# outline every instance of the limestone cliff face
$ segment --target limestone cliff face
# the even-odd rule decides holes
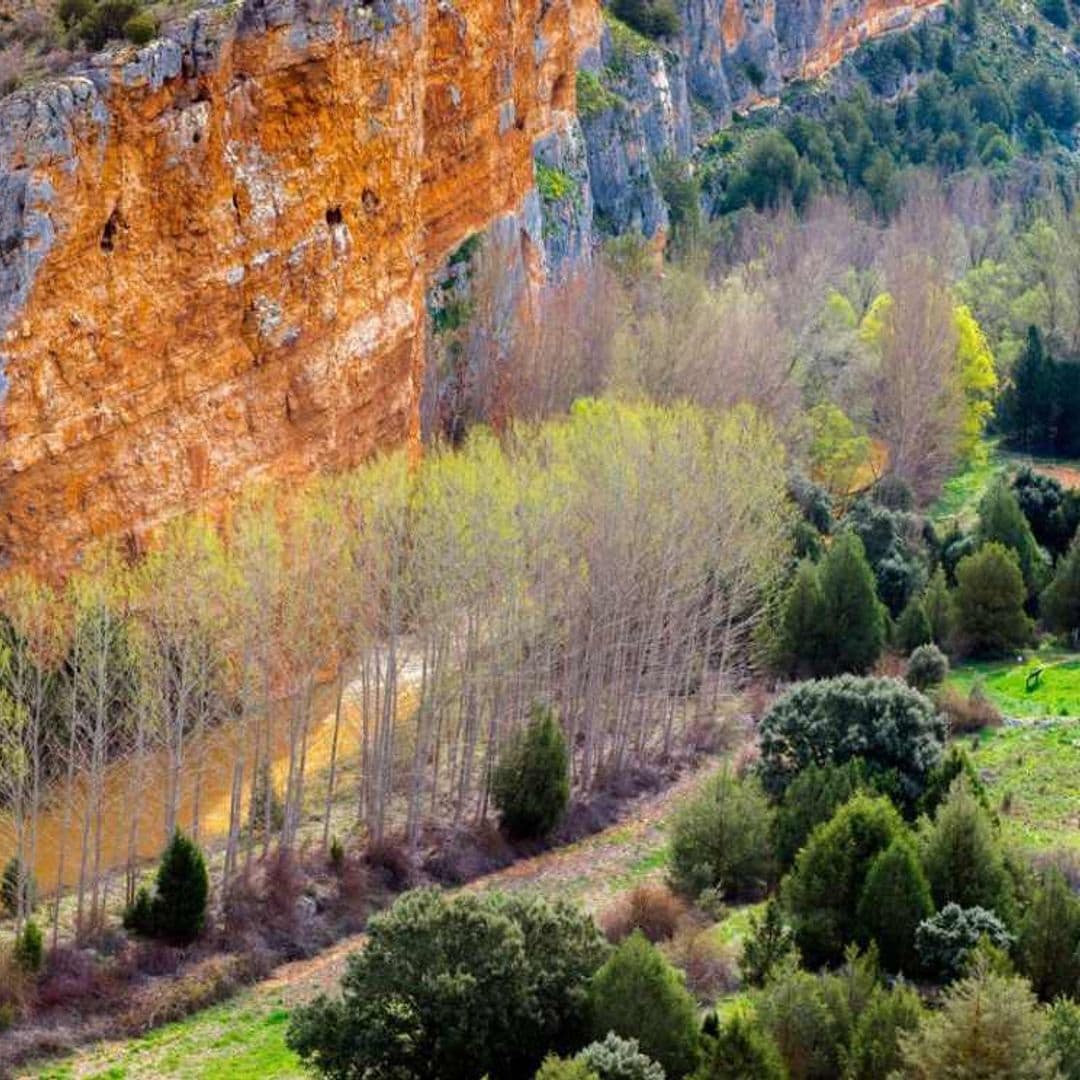
[[[0,103],[0,559],[55,569],[93,537],[124,533],[135,546],[165,517],[189,506],[220,503],[256,477],[291,478],[358,462],[376,448],[415,440],[432,283],[447,282],[447,259],[476,234],[510,252],[504,301],[510,311],[524,291],[589,259],[597,235],[635,229],[662,238],[668,214],[656,180],[656,160],[691,153],[695,127],[709,129],[791,77],[818,74],[865,37],[911,20],[924,0],[682,0],[683,34],[668,50],[655,47],[604,21],[594,0],[246,0],[196,14],[159,43],[98,58],[85,69]]]
[[[0,546],[7,557],[48,566],[94,536],[129,531],[134,539],[178,508],[223,499],[255,476],[291,477],[358,461],[376,448],[416,438],[423,346],[426,278],[464,238],[521,209],[534,187],[533,149],[572,109],[577,55],[597,35],[595,9],[574,0],[456,0],[452,3],[250,0],[242,9],[198,15],[176,37],[0,103],[0,317],[3,325],[0,478]],[[535,240],[522,228],[513,241],[527,250]],[[542,250],[522,256],[540,266]]]

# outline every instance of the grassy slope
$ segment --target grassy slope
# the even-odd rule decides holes
[[[343,942],[311,960],[284,966],[272,979],[245,992],[230,1001],[136,1039],[93,1046],[60,1063],[22,1074],[48,1080],[68,1080],[76,1077],[115,1080],[169,1076],[189,1080],[245,1080],[249,1078],[294,1078],[308,1075],[284,1042],[290,1008],[334,987],[344,968],[346,955],[360,945],[360,937]],[[595,912],[604,908],[615,894],[661,873],[666,857],[665,823],[674,802],[699,781],[701,773],[685,777],[667,791],[644,799],[631,818],[578,843],[526,860],[468,886],[472,889],[530,890],[552,898],[574,899]],[[727,936],[738,931],[745,917],[735,912]]]
[[[956,668],[949,681],[965,693],[978,681],[1013,723],[1000,729],[984,731],[975,744],[973,759],[991,793],[993,804],[999,809],[1006,834],[1025,848],[1080,847],[1080,655],[1044,652],[1025,662],[967,663]],[[1036,686],[1028,689],[1027,674],[1040,665],[1045,669]]]

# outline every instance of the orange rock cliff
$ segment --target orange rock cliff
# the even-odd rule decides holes
[[[881,0],[684,0],[681,47],[641,51],[600,113],[575,115],[578,66],[600,70],[614,45],[594,0],[247,0],[196,14],[160,42],[95,58],[87,68],[0,101],[0,560],[55,571],[92,538],[125,533],[135,541],[172,513],[229,498],[255,477],[292,478],[356,463],[378,448],[417,439],[430,286],[463,243],[479,233],[511,252],[508,288],[522,290],[589,257],[595,230],[662,232],[668,219],[648,163],[659,152],[691,153],[689,99],[704,101],[719,123],[752,92],[737,81],[750,58],[767,72],[767,93],[792,76],[818,74],[867,36],[911,21],[920,6]],[[537,164],[566,173],[573,196],[546,203],[536,184]]]

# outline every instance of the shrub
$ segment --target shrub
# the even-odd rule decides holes
[[[1019,970],[1029,978],[1036,993],[1045,1003],[1064,996],[1074,997],[1080,989],[1080,900],[1070,888],[1060,872],[1052,869],[1045,874],[1021,924],[1017,952]]]
[[[17,966],[24,972],[28,974],[35,974],[41,969],[44,957],[44,944],[42,932],[32,919],[27,921],[16,937],[14,947],[14,956]]]
[[[859,899],[857,913],[857,939],[862,946],[876,943],[883,966],[890,972],[916,973],[919,965],[915,944],[916,933],[918,926],[934,912],[930,889],[911,840],[904,836],[893,841],[889,847],[874,858],[869,870]]]
[[[988,812],[972,791],[970,786],[962,776],[953,783],[948,797],[936,813],[932,826],[926,829],[922,838],[922,860],[936,905],[940,908],[951,902],[966,908],[982,907],[995,912],[1008,926],[1013,912],[1013,889],[1003,852]]]
[[[194,940],[202,930],[206,916],[209,893],[209,879],[203,855],[197,845],[177,829],[162,856],[157,873],[153,898],[145,888],[140,889],[124,916],[124,926],[144,936],[156,936],[181,945]]]
[[[880,1080],[885,1077],[892,1077],[901,1064],[900,1038],[902,1034],[913,1031],[919,1026],[923,1013],[921,1001],[916,991],[900,983],[890,990],[879,987],[875,988],[866,1007],[858,1017],[852,1034],[851,1047],[847,1062],[846,1080]]]
[[[916,946],[921,962],[927,971],[944,979],[953,979],[962,974],[973,951],[983,938],[996,948],[1007,949],[1013,940],[1002,922],[994,913],[978,907],[965,909],[951,902],[935,915],[921,923],[916,932]]]
[[[637,1039],[623,1039],[610,1031],[603,1040],[591,1044],[578,1054],[575,1061],[584,1066],[600,1080],[665,1080],[664,1068],[640,1051]]]
[[[902,1076],[911,1080],[940,1080],[944,1077],[1049,1080],[1057,1075],[1055,1062],[1046,1052],[1047,1021],[1025,980],[982,970],[956,983],[945,992],[941,1010],[926,1014],[917,1030],[901,1037]]]
[[[929,700],[896,679],[843,677],[798,685],[778,699],[761,722],[759,738],[762,756],[760,771],[765,790],[776,799],[782,795],[795,776],[810,764],[843,763],[854,758],[863,758],[872,778],[892,774],[900,799],[912,806],[923,790],[927,774],[940,760],[946,727]]]
[[[948,723],[949,731],[953,736],[980,731],[987,727],[998,727],[1003,721],[1003,715],[977,681],[966,696],[962,692],[951,686],[945,686],[935,695],[938,707]]]
[[[780,904],[774,899],[769,899],[763,915],[751,914],[748,933],[744,941],[740,964],[740,969],[744,980],[748,985],[759,987],[765,985],[775,972],[796,956],[795,940],[792,931],[784,922]]]
[[[591,1070],[586,1064],[575,1059],[563,1059],[551,1055],[546,1058],[535,1076],[534,1080],[599,1080],[596,1073]]]
[[[89,14],[93,6],[93,0],[59,0],[56,11],[62,26],[66,29],[71,29]]]
[[[1080,629],[1080,535],[1072,543],[1066,555],[1059,562],[1053,580],[1042,594],[1040,601],[1040,613],[1047,627],[1053,632],[1070,635]]]
[[[1066,999],[1059,999],[1047,1011],[1048,1025],[1046,1040],[1046,1055],[1056,1057],[1063,1080],[1080,1080],[1080,1004]]]
[[[948,796],[952,786],[958,777],[964,777],[970,791],[985,809],[989,810],[989,804],[984,786],[966,750],[959,744],[953,743],[935,769],[930,773],[919,808],[921,813],[932,817]]]
[[[694,1075],[694,1080],[786,1080],[787,1074],[779,1051],[773,1039],[764,1029],[754,1012],[743,1005],[729,1010],[723,1022],[719,1023],[715,1037],[708,1037],[704,1040],[703,1063]]]
[[[896,625],[895,644],[898,650],[905,654],[910,654],[921,647],[931,643],[933,639],[933,630],[922,599],[915,595],[905,606]]]
[[[123,34],[126,39],[136,45],[144,45],[150,42],[157,36],[158,30],[157,22],[151,13],[147,11],[140,11],[131,16],[123,25]]]
[[[685,895],[695,898],[706,888],[719,887],[729,896],[746,896],[758,892],[772,875],[771,837],[772,811],[756,777],[740,778],[726,770],[706,780],[701,789],[678,809],[672,821],[669,863],[669,872],[674,887]]]
[[[614,0],[612,10],[616,17],[638,32],[650,38],[670,37],[679,31],[680,20],[674,4],[669,0]]]
[[[952,617],[951,602],[945,570],[939,566],[931,577],[923,594],[923,605],[930,623],[933,643],[944,647],[949,641],[952,635],[951,621]]]
[[[125,27],[129,20],[137,14],[139,8],[138,0],[100,0],[91,7],[88,14],[78,22],[76,29],[80,38],[91,50],[100,50],[111,41],[123,37]]]
[[[840,961],[847,945],[857,938],[856,909],[872,860],[905,833],[903,823],[895,808],[887,799],[858,794],[842,807],[830,821],[816,830],[796,860],[795,867],[784,883],[782,893],[785,906],[791,917],[796,942],[807,965],[812,968]]]
[[[822,993],[822,980],[803,970],[791,970],[767,986],[759,1004],[759,1011],[764,1028],[771,1035],[789,1075],[795,1080],[833,1080],[841,1073],[839,1048],[834,1027],[834,1019]]]
[[[32,911],[36,904],[36,884],[32,874],[22,863],[16,855],[6,863],[0,883],[0,901],[9,917],[19,914],[19,899],[21,890],[24,902],[24,913]]]
[[[634,888],[622,896],[605,911],[600,920],[601,928],[609,941],[617,944],[637,929],[653,944],[673,937],[680,920],[686,912],[686,905],[667,888],[661,884],[647,883]]]
[[[430,1080],[472,1080],[487,1072],[493,1080],[505,1080],[531,1074],[545,1055],[578,1045],[587,983],[601,962],[606,946],[591,919],[569,905],[516,896],[462,894],[449,899],[433,889],[407,892],[387,911],[370,919],[366,948],[350,956],[339,999],[320,998],[294,1012],[287,1035],[288,1045],[317,1070],[332,1076],[407,1076]]]
[[[930,643],[921,645],[912,651],[907,664],[905,679],[909,685],[922,692],[941,685],[949,674],[949,665],[947,657],[936,645]]]
[[[1033,625],[1024,611],[1026,592],[1024,582],[1015,554],[997,543],[988,543],[976,552],[961,559],[957,567],[957,587],[953,595],[953,630],[960,648],[969,654],[988,657],[1007,655],[1029,643]]]
[[[696,1007],[679,974],[640,933],[635,933],[622,943],[594,976],[589,990],[593,1028],[599,1038],[611,1032],[626,1038],[637,1039],[643,1053],[661,1065],[668,1077],[675,1078],[687,1075],[696,1065],[698,1032]]]
[[[815,827],[831,818],[839,807],[848,801],[858,790],[872,788],[867,778],[867,769],[861,758],[853,758],[841,764],[809,765],[799,772],[788,786],[776,811],[773,829],[773,842],[777,860],[781,869],[789,868]]]
[[[545,837],[556,827],[565,813],[569,800],[569,755],[561,726],[549,708],[537,706],[524,730],[503,753],[492,779],[492,794],[504,827],[511,836],[522,838]]]

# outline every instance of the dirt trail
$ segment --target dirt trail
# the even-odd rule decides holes
[[[602,909],[614,894],[633,881],[660,873],[665,841],[663,825],[674,804],[717,765],[712,763],[704,768],[687,774],[663,791],[643,797],[627,809],[622,821],[578,842],[528,858],[463,886],[463,891],[530,890],[553,899],[559,897],[576,900],[593,912]],[[302,1003],[318,993],[335,989],[343,972],[347,956],[363,944],[363,933],[346,938],[314,957],[280,966],[271,977],[252,988],[255,996],[282,998],[290,1005]]]

